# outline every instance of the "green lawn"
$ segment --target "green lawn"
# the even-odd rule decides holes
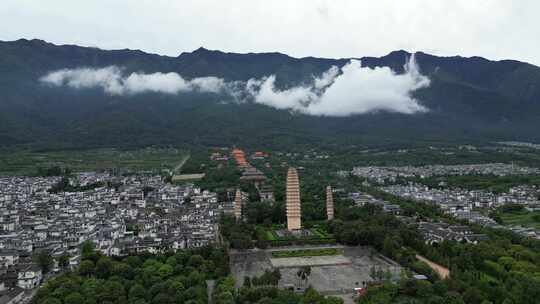
[[[320,228],[314,228],[310,230],[316,235],[321,238],[327,238],[334,237],[331,234],[327,233],[324,229]]]
[[[277,237],[273,231],[271,231],[267,230],[266,233],[266,239],[272,241],[277,240]]]
[[[505,225],[522,225],[520,226],[535,228],[540,229],[540,222],[535,220],[532,216],[540,214],[540,212],[530,212],[523,210],[524,211],[514,212],[501,213],[501,217]]]
[[[301,257],[314,256],[325,256],[342,254],[342,250],[335,248],[325,248],[323,249],[310,249],[298,250],[276,251],[272,252],[272,257],[277,258]]]

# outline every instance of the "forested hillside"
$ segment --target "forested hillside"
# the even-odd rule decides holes
[[[228,82],[246,81],[275,75],[276,87],[280,89],[302,86],[318,77],[333,66],[344,67],[350,59],[293,58],[280,53],[239,54],[208,50],[203,48],[174,57],[159,56],[134,50],[119,50],[111,51],[67,45],[58,46],[39,40],[20,40],[0,43],[0,147],[58,148],[123,147],[158,145],[220,145],[241,144],[247,146],[286,146],[292,144],[339,144],[458,140],[467,141],[505,139],[536,140],[540,139],[537,129],[540,116],[540,67],[516,61],[490,61],[482,58],[440,57],[418,52],[415,57],[422,74],[429,78],[431,84],[414,92],[414,96],[428,111],[413,114],[379,111],[341,117],[309,115],[250,102],[228,100],[227,96],[206,92],[182,92],[175,95],[151,92],[129,95],[112,95],[96,88],[75,89],[71,87],[46,85],[39,79],[53,71],[85,67],[98,68],[117,66],[124,73],[177,73],[188,80],[197,77],[218,77]],[[396,51],[380,58],[370,57],[359,58],[365,67],[389,67],[397,73],[404,73],[404,64],[412,54],[403,51]]]

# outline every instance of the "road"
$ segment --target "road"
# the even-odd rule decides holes
[[[212,297],[214,292],[215,282],[214,280],[208,280],[206,281],[207,287],[207,296],[208,304],[212,304],[213,302],[213,301]]]
[[[180,171],[185,163],[189,160],[190,156],[190,154],[188,154],[188,156],[187,154],[175,168],[174,166],[173,173],[173,174],[176,173],[180,173]]]
[[[416,255],[416,258],[421,261],[424,262],[433,270],[440,276],[440,278],[444,279],[448,278],[450,273],[449,269],[442,266],[433,262],[422,256],[418,255]]]

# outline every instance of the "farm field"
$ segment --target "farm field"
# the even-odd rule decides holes
[[[503,219],[504,225],[517,225],[539,229],[540,229],[540,212],[529,212],[524,210],[524,211],[515,212],[511,212],[501,213],[501,218]],[[537,219],[534,218],[537,217]]]
[[[35,174],[38,168],[46,168],[56,166],[70,169],[75,172],[80,171],[88,171],[112,169],[117,169],[140,171],[160,171],[164,169],[172,170],[179,165],[189,152],[177,149],[167,149],[145,148],[147,149],[129,150],[107,149],[81,150],[57,151],[36,152],[32,151],[18,151],[16,152],[0,150],[0,176],[11,175],[31,175]]]

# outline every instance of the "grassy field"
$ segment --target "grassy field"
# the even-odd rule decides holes
[[[274,231],[272,231],[268,230],[267,232],[266,230],[266,239],[270,241],[274,241],[278,239],[278,238]]]
[[[313,233],[317,236],[321,238],[329,238],[334,236],[330,234],[323,229],[321,228],[314,228],[310,229],[312,233]]]
[[[163,149],[145,148],[147,149],[131,150],[103,149],[95,150],[49,151],[45,152],[21,151],[14,152],[6,151],[0,151],[0,175],[30,175],[35,174],[38,167],[45,168],[55,166],[67,167],[74,171],[89,171],[119,168],[120,169],[140,171],[154,171],[158,172],[164,169],[172,170],[181,162],[187,154],[187,151],[175,149]]]
[[[524,211],[515,212],[511,212],[501,213],[501,217],[505,225],[520,225],[525,227],[529,227],[533,228],[540,229],[540,221],[536,221],[534,218],[535,215],[540,215],[540,212],[529,212],[524,210]]]
[[[326,248],[322,249],[312,249],[298,250],[276,251],[272,251],[272,258],[283,258],[296,257],[319,256],[326,256],[342,254],[342,250],[335,248]]]

